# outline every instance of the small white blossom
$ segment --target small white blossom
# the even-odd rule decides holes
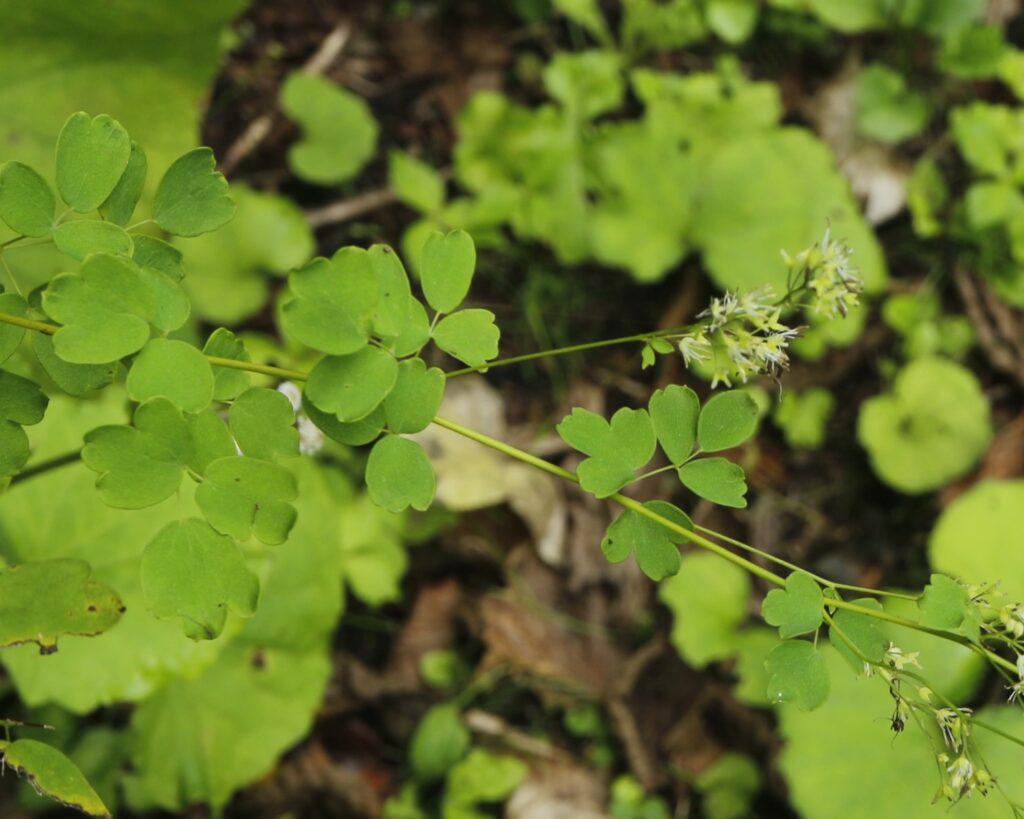
[[[889,665],[899,671],[911,665],[920,667],[918,660],[919,652],[905,652],[894,644],[890,643],[885,654],[885,658]]]

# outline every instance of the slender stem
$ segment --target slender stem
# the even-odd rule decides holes
[[[25,328],[46,334],[53,335],[60,327],[51,324],[0,312],[0,323],[4,323]]]
[[[673,464],[668,464],[637,476],[630,481],[627,485],[633,485],[647,479],[672,470],[677,469],[679,465]]]
[[[206,355],[207,359],[211,365],[240,370],[281,378],[285,380],[304,381],[308,378],[308,373],[284,368],[247,361]]]
[[[10,484],[12,486],[16,484],[58,468],[77,462],[81,456],[81,450],[75,450],[38,463],[28,468],[21,471],[12,477]]]

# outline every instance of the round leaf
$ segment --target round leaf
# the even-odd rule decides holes
[[[58,138],[56,153],[56,176],[57,186],[65,202],[75,210],[84,213],[96,210],[111,194],[128,165],[131,152],[131,141],[125,129],[108,115],[102,114],[92,118],[82,111],[68,118]]]
[[[396,435],[387,435],[375,444],[368,459],[365,473],[368,492],[374,502],[392,512],[402,511],[410,506],[419,511],[425,511],[432,503],[436,486],[435,474],[423,448],[415,441]]]
[[[462,302],[468,293],[475,270],[476,260],[476,248],[469,234],[461,230],[453,230],[446,235],[436,230],[428,239],[422,250],[421,263],[421,283],[426,300],[434,310],[440,313],[452,313]]]
[[[295,424],[295,412],[287,397],[280,392],[265,388],[253,388],[239,395],[229,410],[229,423],[231,431],[242,453],[248,456],[274,462],[280,457],[291,457],[299,454],[299,434]]]
[[[418,358],[400,362],[397,380],[394,388],[384,401],[383,406],[388,428],[392,433],[416,433],[426,428],[439,410],[444,393],[445,379],[443,372],[437,368],[427,368],[424,362]]]
[[[672,464],[680,464],[690,456],[697,436],[697,427],[700,404],[698,396],[691,388],[675,385],[654,391],[649,402],[649,411],[657,439]]]
[[[185,412],[199,413],[212,402],[214,387],[214,377],[209,362],[199,350],[186,342],[157,338],[149,341],[132,364],[127,380],[127,389],[130,397],[140,403],[156,397],[165,398]]]
[[[708,400],[701,411],[698,423],[697,436],[698,443],[705,452],[717,452],[738,446],[754,435],[759,417],[757,405],[747,392],[737,390],[717,394]]]
[[[410,743],[409,754],[414,774],[418,780],[427,782],[442,778],[447,772],[469,748],[471,738],[468,730],[463,724],[457,706],[445,704],[436,706],[428,711],[417,727]]]
[[[19,235],[38,237],[48,235],[54,222],[55,197],[46,180],[32,168],[19,162],[8,162],[0,166],[0,217],[9,228]]]
[[[132,238],[124,229],[113,223],[91,220],[64,222],[53,231],[54,243],[61,252],[79,261],[94,253],[106,253],[118,256],[132,257],[134,246]]]
[[[747,489],[744,471],[740,466],[724,458],[712,457],[688,462],[678,469],[678,475],[681,482],[689,489],[699,496],[719,505],[745,509],[747,503],[745,496]]]
[[[827,699],[830,687],[829,675],[825,660],[812,643],[799,640],[788,640],[777,646],[767,657],[766,666],[769,674],[768,697],[772,703],[793,702],[802,710],[809,711],[818,707]]]
[[[477,308],[472,308],[459,311],[443,318],[434,329],[433,338],[438,347],[471,367],[481,367],[498,356],[500,331],[494,323],[495,316],[491,311]]]
[[[823,597],[821,589],[815,580],[805,573],[797,571],[790,574],[786,579],[784,589],[777,588],[770,591],[765,598],[762,605],[762,614],[766,622],[779,628],[780,637],[788,638],[811,632],[817,629],[823,621]]]
[[[296,512],[291,503],[297,496],[297,487],[294,475],[283,467],[250,457],[226,457],[210,463],[196,492],[196,501],[211,525],[218,530],[239,540],[246,540],[253,534],[262,542],[272,545],[283,543],[296,520]]]
[[[375,347],[367,347],[350,355],[325,358],[314,367],[307,380],[306,393],[313,404],[322,411],[333,414],[342,422],[358,421],[364,418],[380,405],[395,385],[398,374],[398,363],[388,352]]]

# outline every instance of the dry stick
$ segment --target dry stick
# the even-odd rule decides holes
[[[392,204],[397,201],[397,194],[390,188],[380,188],[359,194],[319,208],[311,209],[305,212],[306,219],[312,228],[316,229],[327,225],[345,222],[382,207]],[[453,175],[450,167],[438,171],[439,176],[446,181]]]
[[[222,173],[229,174],[264,140],[271,130],[277,113],[276,109],[256,117],[228,149],[221,164]],[[323,41],[318,49],[303,66],[302,71],[315,75],[321,75],[340,54],[349,40],[351,33],[351,25],[347,20],[338,24]]]

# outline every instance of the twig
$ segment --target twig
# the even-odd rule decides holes
[[[362,193],[352,197],[318,208],[306,211],[305,215],[311,227],[315,229],[323,226],[347,221],[395,202],[397,198],[395,192],[389,188],[381,188]]]
[[[228,149],[221,164],[222,173],[229,174],[254,150],[255,150],[271,131],[277,112],[276,108],[257,117],[235,141]],[[302,71],[316,75],[322,74],[340,54],[349,40],[351,33],[351,25],[347,20],[338,24],[325,38],[318,49],[303,66]]]
[[[81,450],[75,450],[45,461],[40,462],[20,472],[13,476],[10,482],[11,486],[58,468],[78,462],[81,456]]]

